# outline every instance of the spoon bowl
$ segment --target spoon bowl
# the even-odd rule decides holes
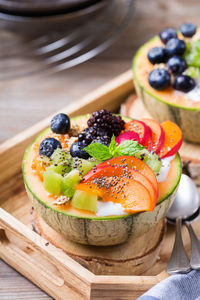
[[[199,208],[199,196],[197,188],[195,184],[190,177],[184,174],[182,174],[177,193],[173,203],[167,214],[167,218],[171,220],[175,220],[177,218],[186,219],[190,217],[194,214],[196,213]]]
[[[186,273],[190,271],[191,267],[194,269],[200,269],[200,243],[197,238],[190,224],[193,221],[199,216],[199,208],[200,204],[198,191],[196,186],[190,177],[184,174],[182,174],[178,190],[175,198],[173,203],[166,216],[169,223],[176,224],[176,235],[174,245],[171,256],[166,269],[168,273]],[[187,228],[189,232],[191,240],[191,258],[189,263],[187,255],[185,251],[182,239],[181,230],[182,220]]]

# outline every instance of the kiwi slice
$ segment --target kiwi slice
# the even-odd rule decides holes
[[[73,167],[79,170],[80,176],[84,176],[86,174],[94,167],[100,163],[101,161],[96,160],[92,158],[87,160],[79,158],[73,158]]]
[[[71,156],[69,152],[66,152],[65,150],[58,148],[54,151],[54,152],[50,158],[52,163],[51,162],[51,166],[57,167],[53,169],[55,170],[55,172],[62,174],[64,174],[70,172],[72,168],[72,161],[73,161]]]
[[[161,159],[158,156],[154,151],[150,152],[146,149],[142,149],[144,150],[139,151],[135,156],[140,159],[144,161],[153,171],[156,175],[158,174],[162,165]]]
[[[40,159],[43,165],[43,166],[48,167],[52,164],[50,163],[52,163],[50,158],[46,156],[42,155],[40,155]]]

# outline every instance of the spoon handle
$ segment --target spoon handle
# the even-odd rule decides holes
[[[176,221],[176,233],[174,245],[170,259],[166,268],[166,270],[169,274],[180,273],[186,273],[190,271],[191,269],[189,260],[185,251],[182,239],[181,229],[182,221],[180,218],[177,218]]]
[[[192,269],[199,269],[200,267],[200,243],[190,223],[189,222],[185,222],[185,224],[189,232],[191,241],[191,257],[190,262]]]

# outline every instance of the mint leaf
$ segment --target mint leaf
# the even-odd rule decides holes
[[[109,149],[108,147],[102,144],[98,143],[93,143],[87,146],[88,147],[83,148],[88,154],[98,160],[100,160],[104,161],[109,159],[113,157],[111,153],[110,155]]]
[[[115,137],[113,134],[109,147],[109,152],[113,157],[115,152],[115,151],[117,147],[116,140],[115,142]]]
[[[84,148],[85,151],[91,156],[98,160],[100,160],[104,161],[109,159],[113,157],[124,156],[128,155],[131,156],[136,156],[134,155],[143,149],[145,148],[138,143],[138,142],[131,140],[127,140],[123,142],[118,146],[117,145],[115,140],[115,136],[113,134],[109,147],[99,143],[93,143]]]
[[[123,155],[133,156],[139,151],[145,148],[137,142],[132,140],[127,140],[123,142],[118,146],[117,147],[114,154],[115,158],[117,156],[125,156]]]

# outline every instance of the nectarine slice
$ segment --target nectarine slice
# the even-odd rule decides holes
[[[152,131],[150,127],[148,126],[147,125],[148,137],[148,138],[145,144],[144,145],[148,151],[151,151],[152,149]]]
[[[127,131],[131,131],[135,132],[139,134],[139,143],[142,145],[144,145],[147,141],[149,134],[148,128],[147,127],[145,123],[141,121],[137,120],[132,120],[132,121],[125,123],[125,130]]]
[[[110,166],[100,169],[89,179],[75,186],[76,189],[88,192],[93,193],[101,197],[103,201],[111,201],[116,203],[120,203],[126,212],[152,211],[154,209],[156,202],[152,197],[149,190],[140,182],[132,178],[132,176],[136,171],[126,169],[126,170],[121,167],[113,167]],[[144,181],[145,175],[144,177],[141,173],[140,180]]]
[[[116,140],[117,145],[118,145],[123,142],[127,140],[133,140],[139,142],[140,142],[139,134],[137,132],[131,131],[126,131],[122,133],[118,136],[117,136],[115,140]]]
[[[153,202],[154,201],[156,204],[158,194],[150,180],[144,175],[141,173],[137,171],[126,167],[124,168],[120,166],[112,166],[106,165],[106,166],[99,168],[96,169],[96,172],[86,179],[83,176],[83,182],[86,182],[94,180],[102,176],[113,177],[114,175],[112,174],[114,174],[120,178],[130,178],[135,180],[139,182],[145,186],[148,190],[150,193]]]
[[[116,166],[127,167],[131,169],[135,170],[139,172],[148,178],[148,179],[152,184],[157,194],[158,192],[158,183],[155,175],[151,168],[144,162],[141,160],[135,157],[131,156],[119,156],[121,157],[116,157],[106,161],[98,165],[96,169],[101,168],[107,165],[112,166]],[[93,170],[86,174],[86,176],[94,174],[95,170]]]
[[[164,143],[164,140],[165,136],[164,131],[162,127],[157,121],[152,119],[148,119],[144,118],[145,119],[142,119],[146,125],[150,127],[152,132],[152,150],[157,154],[158,154],[162,147]]]
[[[159,153],[159,157],[162,158],[163,158],[174,155],[176,153],[177,153],[180,148],[182,144],[182,132],[180,128],[174,123],[170,121],[166,121],[162,123],[161,124],[161,125],[164,131],[165,135],[164,143]]]

